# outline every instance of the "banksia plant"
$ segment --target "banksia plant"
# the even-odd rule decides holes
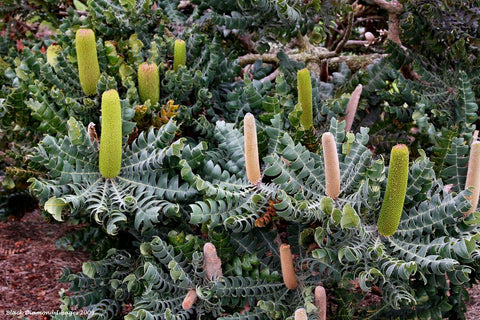
[[[61,46],[57,44],[53,43],[47,49],[46,53],[47,63],[51,65],[53,67],[55,67],[57,63],[57,58],[58,54],[61,50]]]
[[[471,202],[471,207],[465,214],[466,217],[476,210],[478,203],[480,192],[480,141],[474,141],[471,145],[470,156],[468,164],[467,177],[466,176],[465,188],[471,190],[472,194],[466,197]]]
[[[318,317],[319,320],[326,320],[327,308],[327,301],[325,288],[322,286],[318,286],[315,288],[314,295],[314,304],[317,308],[318,309],[317,313]]]
[[[100,76],[100,70],[98,62],[95,35],[92,29],[79,29],[76,34],[76,46],[77,60],[80,84],[83,90],[86,95],[94,95],[97,91],[96,87]]]
[[[350,131],[353,124],[353,123],[357,109],[362,92],[363,88],[364,87],[360,84],[359,84],[352,93],[349,101],[347,105],[345,120],[346,125],[345,127],[345,131]]]
[[[176,39],[174,45],[174,57],[173,68],[175,72],[177,72],[180,65],[184,66],[186,63],[186,44],[184,40],[178,39]]]
[[[160,85],[158,66],[154,63],[143,62],[145,63],[140,64],[138,68],[138,86],[139,94],[140,98],[143,103],[148,100],[150,100],[152,106],[156,105],[159,99]]]
[[[258,184],[261,180],[261,176],[259,160],[258,149],[257,133],[255,119],[251,113],[247,113],[244,118],[244,136],[245,162],[247,177],[251,184]]]
[[[285,285],[288,289],[293,290],[297,287],[297,281],[293,263],[293,259],[291,251],[290,245],[286,244],[282,244],[280,247],[280,252],[281,268],[283,280]]]
[[[302,112],[300,119],[300,122],[304,129],[307,130],[311,129],[313,126],[312,96],[312,90],[311,79],[310,74],[308,69],[305,68],[298,71],[297,74],[298,98],[298,102],[301,108]]]
[[[386,189],[377,224],[378,229],[380,233],[385,236],[390,236],[394,234],[398,227],[402,213],[407,187],[409,167],[409,151],[406,145],[402,144],[398,144],[392,148]]]
[[[336,143],[335,139],[332,133],[327,132],[322,135],[322,142],[324,162],[325,167],[326,193],[330,198],[335,199],[339,196],[340,192],[340,170],[338,157]]]
[[[99,158],[99,170],[103,177],[108,178],[115,178],[119,173],[121,168],[122,150],[122,125],[121,108],[119,96],[116,90],[112,89],[103,93],[102,97],[101,110],[102,119],[101,120],[101,132]]]

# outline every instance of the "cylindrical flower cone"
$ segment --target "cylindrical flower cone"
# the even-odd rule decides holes
[[[105,91],[102,96],[101,113],[102,117],[101,124],[101,132],[99,158],[99,170],[103,177],[108,178],[115,178],[119,173],[121,169],[122,151],[122,127],[121,106],[119,96],[116,90],[112,89],[111,90]]]
[[[79,29],[76,34],[76,44],[77,60],[80,84],[83,90],[86,95],[94,95],[97,91],[97,84],[100,76],[100,72],[97,55],[95,35],[92,29]]]

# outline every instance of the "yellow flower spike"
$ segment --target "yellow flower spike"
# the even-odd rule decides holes
[[[245,161],[247,177],[251,184],[258,184],[261,180],[261,176],[259,160],[258,149],[257,133],[255,119],[251,113],[247,113],[244,118],[244,133]]]
[[[101,125],[101,132],[99,158],[99,170],[103,177],[108,178],[115,178],[119,173],[121,168],[122,152],[122,127],[121,106],[119,96],[116,90],[113,89],[103,92],[102,98],[101,111],[102,116]]]
[[[79,29],[76,33],[76,44],[77,60],[80,84],[83,90],[86,95],[94,95],[97,91],[97,85],[100,75],[100,71],[98,62],[95,35],[92,29]]]
[[[386,189],[377,224],[378,229],[380,233],[385,236],[390,236],[394,234],[398,227],[402,213],[407,187],[409,167],[409,151],[407,146],[403,144],[399,144],[392,147]]]

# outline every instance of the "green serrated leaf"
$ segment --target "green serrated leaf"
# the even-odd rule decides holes
[[[82,143],[82,140],[81,140],[83,128],[82,124],[77,121],[74,117],[69,117],[71,118],[67,121],[68,129],[68,135],[73,145],[78,145]]]
[[[63,221],[62,217],[62,213],[64,208],[67,204],[62,200],[55,197],[52,197],[45,203],[44,208],[45,210],[52,215],[55,220],[59,221]]]
[[[345,205],[342,212],[342,216],[340,222],[341,228],[351,228],[358,227],[360,223],[360,218],[353,207],[350,207],[352,206],[348,204],[346,205]]]

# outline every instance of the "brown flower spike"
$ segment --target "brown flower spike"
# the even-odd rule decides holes
[[[471,188],[472,194],[466,198],[471,202],[471,208],[463,215],[467,216],[476,210],[478,204],[480,192],[480,141],[474,141],[471,145],[470,155],[465,186],[466,190],[467,189]]]
[[[324,163],[325,167],[326,191],[326,195],[333,199],[335,199],[339,196],[340,192],[340,169],[335,138],[331,132],[327,132],[322,135],[322,140]]]
[[[257,135],[255,119],[251,113],[247,113],[244,118],[244,133],[245,161],[247,177],[251,184],[258,184],[261,180],[261,176],[259,160],[258,149]]]
[[[282,244],[280,247],[280,253],[281,267],[283,279],[285,285],[288,289],[293,290],[297,287],[297,281],[294,269],[292,253],[291,252],[290,245],[286,244]]]

